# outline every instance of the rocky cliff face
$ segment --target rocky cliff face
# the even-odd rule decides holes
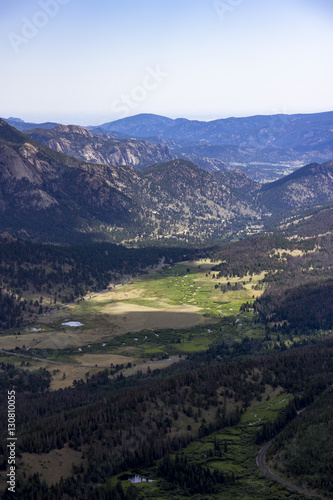
[[[140,215],[140,209],[126,193],[132,194],[135,190],[134,186],[140,180],[133,167],[116,167],[91,165],[56,152],[37,143],[27,136],[16,130],[0,120],[0,195],[1,229],[15,231],[23,230],[31,237],[39,237],[45,233],[48,238],[57,240],[63,234],[68,242],[71,233],[80,232],[100,224],[99,219],[109,224],[129,224]]]
[[[159,162],[170,161],[173,157],[167,146],[162,146],[158,144],[154,144],[144,140],[111,138],[107,136],[95,136],[85,129],[74,125],[60,125],[50,130],[37,129],[26,131],[27,135],[42,144],[54,150],[73,157],[90,163],[116,165],[131,165],[141,169],[148,165]]]

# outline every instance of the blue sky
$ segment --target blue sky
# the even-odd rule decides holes
[[[0,49],[2,73],[0,92],[0,117],[18,116],[28,121],[52,120],[65,123],[96,124],[144,112],[159,114],[174,118],[179,117],[208,120],[222,117],[260,114],[316,112],[333,110],[333,68],[331,63],[333,50],[333,2],[329,0],[139,0],[2,0],[0,25],[1,29]]]

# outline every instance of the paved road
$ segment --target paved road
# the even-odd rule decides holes
[[[267,468],[264,461],[266,452],[273,442],[275,440],[273,439],[267,443],[260,451],[257,456],[256,460],[256,464],[267,474],[273,479],[278,482],[286,486],[291,490],[295,491],[304,495],[310,496],[324,500],[330,500],[326,498],[319,495],[316,495],[295,485],[291,484],[277,476]]]

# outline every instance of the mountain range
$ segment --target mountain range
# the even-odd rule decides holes
[[[275,179],[289,173],[307,163],[314,162],[321,162],[332,159],[333,153],[333,111],[324,113],[285,115],[286,114],[268,115],[261,115],[244,118],[232,118],[222,119],[205,122],[195,120],[179,119],[174,120],[156,115],[143,114],[103,124],[98,128],[105,130],[108,134],[121,133],[131,137],[162,141],[169,146],[171,152],[177,156],[185,155],[188,159],[196,163],[196,159],[207,158],[214,158],[234,167],[240,168],[259,181],[267,181]]]
[[[222,184],[215,181],[211,174],[184,160],[177,160],[152,166],[140,173],[131,166],[116,166],[87,163],[55,151],[41,144],[10,126],[5,121],[0,121],[0,171],[1,185],[0,200],[2,229],[15,232],[23,230],[29,237],[57,239],[61,236],[75,240],[77,233],[83,235],[96,231],[117,239],[117,233],[130,235],[134,237],[173,234],[182,234],[190,229],[201,234],[222,219],[234,219],[244,212],[256,218],[257,213]],[[212,223],[204,222],[205,228],[199,229],[206,218],[212,218]]]
[[[281,217],[291,211],[333,201],[333,162],[312,163],[273,183],[259,184],[241,170],[209,172],[182,158],[155,163],[139,171],[130,165],[113,165],[97,163],[100,153],[105,161],[110,139],[102,139],[79,127],[58,126],[54,129],[24,134],[0,119],[0,208],[1,214],[0,229],[35,240],[61,242],[106,239],[113,241],[136,241],[140,239],[170,237],[192,241],[229,237],[243,231],[251,232],[251,227],[261,225],[271,216]],[[44,142],[53,141],[54,133],[57,140],[63,138],[63,149],[76,157],[56,151],[39,142],[35,139],[42,136]],[[95,153],[94,164],[80,159],[80,147],[88,142]]]
[[[174,120],[166,117],[150,114],[142,114],[86,128],[104,144],[98,146],[99,154],[96,154],[96,142],[90,137],[84,146],[85,150],[80,152],[80,159],[100,162],[105,158],[109,164],[115,161],[128,163],[139,169],[145,167],[153,158],[157,162],[178,158],[184,158],[209,171],[240,169],[244,171],[254,179],[261,182],[273,181],[309,163],[321,163],[333,158],[333,112],[288,115],[284,114],[268,115],[261,115],[243,118],[230,118],[214,120],[209,122],[179,118]],[[11,117],[7,122],[20,130],[29,130],[29,134],[46,145],[75,156],[76,152],[71,145],[67,151],[65,143],[69,136],[64,137],[65,131],[61,128],[57,131],[57,124],[47,123],[36,125]],[[32,129],[54,130],[50,135]],[[147,152],[148,158],[147,164],[142,159]],[[106,141],[109,136],[111,142]]]
[[[51,129],[39,128],[25,131],[25,133],[38,142],[54,150],[91,163],[95,163],[115,165],[131,165],[139,169],[157,162],[165,162],[174,158],[167,146],[151,143],[145,140],[111,138],[106,135],[94,135],[86,129],[73,125],[59,125]]]
[[[332,146],[332,132],[331,127],[333,119],[333,111],[324,113],[286,115],[282,114],[272,115],[261,115],[242,118],[232,118],[220,119],[206,122],[181,118],[173,120],[165,117],[148,114],[142,114],[103,124],[99,128],[111,134],[116,131],[131,137],[147,138],[157,136],[164,139],[195,146],[199,143],[213,145],[263,148],[271,146],[277,148],[291,148],[298,150],[309,148],[324,152],[327,148]]]

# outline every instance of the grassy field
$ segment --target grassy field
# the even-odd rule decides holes
[[[262,336],[262,327],[257,327],[252,324],[249,313],[240,313],[240,307],[243,302],[250,301],[262,291],[252,289],[264,275],[259,275],[244,279],[217,279],[211,268],[218,263],[207,260],[178,263],[155,272],[144,275],[112,290],[92,297],[78,304],[71,305],[49,316],[40,316],[38,322],[19,332],[15,331],[0,337],[0,347],[6,350],[14,349],[27,355],[73,364],[103,367],[117,364],[114,358],[120,356],[124,365],[129,362],[138,364],[207,350],[211,344],[225,340],[240,340],[246,336]],[[62,378],[54,377],[52,388],[64,387],[76,379],[82,378],[82,372],[88,370],[78,367],[55,367],[46,365],[47,369],[60,368]],[[228,283],[232,284],[241,283],[243,289],[223,293],[219,287]],[[82,326],[74,327],[62,324],[71,321],[79,322]],[[13,359],[16,364],[20,361]]]
[[[22,453],[17,461],[17,468],[19,471],[20,475],[27,477],[32,474],[39,473],[42,480],[45,480],[48,486],[60,481],[61,478],[69,477],[73,472],[73,466],[80,468],[81,464],[85,467],[86,461],[83,457],[81,452],[75,450],[66,445],[65,448],[53,450],[49,453],[41,454],[29,453]],[[6,475],[6,471],[0,471],[0,492],[4,492],[7,480]]]
[[[22,474],[26,474],[28,476],[32,473],[38,472],[43,480],[50,486],[56,482],[60,481],[61,477],[65,478],[70,476],[73,471],[73,465],[80,468],[81,462],[84,466],[86,461],[82,457],[82,453],[66,446],[62,449],[53,450],[46,454],[31,454],[23,453],[19,463],[20,470]]]

